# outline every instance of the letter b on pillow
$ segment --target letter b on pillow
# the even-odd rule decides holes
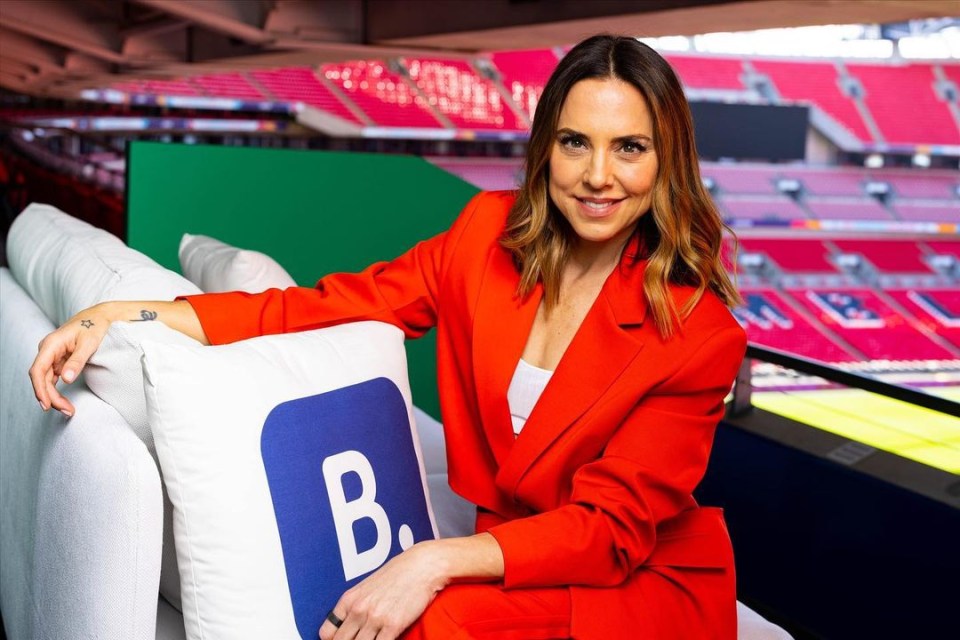
[[[411,544],[435,537],[435,527],[414,432],[402,332],[383,323],[365,322],[294,334],[261,337],[215,348],[142,342],[148,418],[173,509],[173,529],[180,571],[185,629],[189,639],[218,640],[315,638],[325,616],[343,592]]]
[[[286,402],[274,408],[262,429],[261,450],[276,516],[293,607],[299,631],[303,637],[314,637],[326,613],[335,605],[338,595],[417,541],[434,538],[404,399],[396,384],[385,378],[378,378],[321,394]]]

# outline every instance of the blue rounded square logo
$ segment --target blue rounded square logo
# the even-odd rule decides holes
[[[261,434],[261,451],[280,536],[287,579],[297,627],[302,639],[315,638],[324,618],[343,592],[412,544],[434,537],[406,406],[398,387],[387,378],[379,378],[321,394],[286,402],[275,407],[267,417]]]

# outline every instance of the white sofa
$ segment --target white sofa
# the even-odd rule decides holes
[[[113,237],[42,205],[32,205],[16,220],[8,238],[7,252],[11,269],[0,269],[0,568],[0,611],[9,640],[88,638],[128,640],[185,638],[183,619],[178,607],[179,587],[169,523],[170,516],[150,438],[117,399],[136,392],[141,379],[118,370],[109,375],[95,368],[65,391],[78,410],[70,421],[55,411],[41,413],[26,374],[41,338],[78,310],[104,299],[161,299],[198,291],[194,285],[129,249]],[[422,413],[416,413],[433,506],[441,536],[464,534],[472,528],[472,508],[446,486],[442,431],[438,423]],[[740,639],[789,639],[787,633],[740,604]]]

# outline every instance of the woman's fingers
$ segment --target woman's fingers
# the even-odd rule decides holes
[[[322,640],[333,640],[335,637],[340,638],[352,638],[353,635],[346,635],[351,630],[349,625],[342,634],[337,635],[344,625],[346,616],[345,609],[342,604],[338,603],[324,621],[319,630],[319,638]],[[354,636],[357,631],[354,628]]]

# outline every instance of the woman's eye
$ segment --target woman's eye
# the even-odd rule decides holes
[[[629,154],[646,152],[647,148],[641,144],[636,142],[625,142],[622,147],[622,151]]]
[[[568,136],[560,138],[560,142],[562,146],[572,149],[581,149],[585,147],[584,141],[580,138],[576,136]]]

